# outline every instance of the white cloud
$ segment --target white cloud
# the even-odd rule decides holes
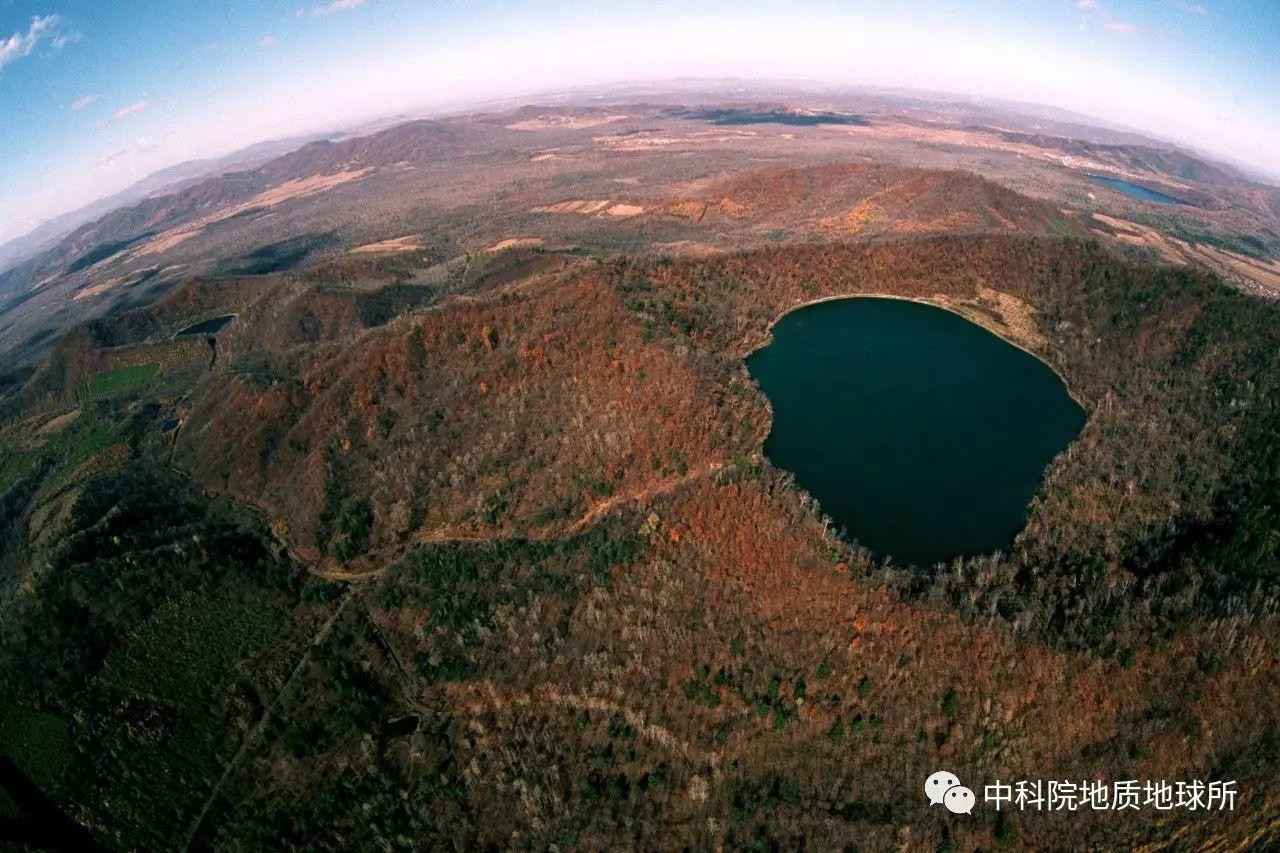
[[[151,107],[151,101],[140,101],[121,108],[114,113],[114,120],[119,121],[145,111]]]
[[[1102,4],[1102,0],[1076,0],[1075,6],[1086,13],[1089,20],[1100,24],[1105,31],[1123,35],[1129,35],[1141,32],[1148,35],[1161,36],[1172,38],[1177,36],[1177,29],[1168,27],[1164,31],[1146,30],[1131,22],[1116,18],[1114,14]],[[1190,6],[1189,0],[1172,0],[1170,1],[1185,8]],[[1085,32],[1086,26],[1082,23],[1080,29]]]
[[[263,37],[258,43],[260,47],[265,48],[271,47],[278,43],[278,39],[273,36],[269,35]]]
[[[312,8],[310,12],[310,17],[321,16],[325,16],[354,9],[363,5],[364,0],[335,0],[325,5]]]
[[[105,119],[99,123],[99,126],[104,128],[141,113],[151,108],[152,105],[150,101],[140,101],[128,105],[117,110],[109,119]]]
[[[160,142],[152,142],[145,138],[139,138],[134,145],[117,149],[107,153],[98,158],[97,163],[100,168],[105,169],[123,158],[155,151],[161,147]]]
[[[1182,10],[1188,13],[1198,15],[1203,15],[1207,14],[1208,10],[1205,6],[1199,3],[1194,3],[1189,0],[1170,0],[1173,4]]]
[[[19,31],[0,41],[0,69],[12,61],[29,56],[46,36],[55,36],[57,42],[54,47],[60,47],[66,43],[66,37],[55,35],[55,29],[60,20],[58,15],[41,16],[33,17],[26,31]]]
[[[76,98],[72,103],[68,105],[69,109],[74,111],[82,109],[92,104],[98,100],[99,96],[95,94],[88,94]]]
[[[116,161],[130,153],[130,149],[122,148],[103,155],[97,161],[100,168],[106,168]]]
[[[68,44],[77,42],[82,38],[82,34],[77,31],[69,31],[55,34],[52,38],[50,44],[55,51],[60,50]]]

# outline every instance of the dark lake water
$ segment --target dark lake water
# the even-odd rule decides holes
[[[184,337],[216,334],[224,327],[234,319],[234,315],[226,315],[205,320],[189,326],[176,333],[174,337]]]
[[[1089,174],[1088,178],[1092,183],[1105,186],[1137,199],[1151,202],[1169,204],[1187,204],[1182,200],[1166,194],[1151,190],[1139,185],[1119,179]]]
[[[817,498],[823,509],[859,543],[900,563],[924,565],[962,555],[986,553],[1006,547],[1025,523],[1026,509],[1050,461],[1076,437],[1086,418],[1060,379],[1046,364],[958,315],[939,308],[902,300],[860,297],[815,304],[787,314],[773,329],[773,343],[748,357],[749,370],[771,402],[775,420],[763,451],[776,466],[794,473],[799,484]]]

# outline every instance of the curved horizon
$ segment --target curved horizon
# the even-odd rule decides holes
[[[882,87],[997,99],[1072,111],[1269,175],[1280,174],[1280,69],[1268,35],[1280,30],[1280,8],[1258,9],[1243,3],[1194,4],[1167,0],[1073,0],[1034,10],[1001,0],[952,4],[918,0],[885,11],[870,3],[639,4],[441,4],[425,7],[397,0],[346,0],[306,5],[270,3],[248,10],[174,6],[160,10],[98,7],[83,0],[68,0],[65,9],[25,0],[0,12],[0,110],[12,127],[0,140],[0,182],[10,190],[0,201],[0,243],[29,232],[46,220],[111,195],[166,166],[225,155],[262,141],[346,128],[400,113],[444,108],[499,97],[524,97],[568,87],[681,79],[803,79],[841,87]]]

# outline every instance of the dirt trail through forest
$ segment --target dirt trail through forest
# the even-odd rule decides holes
[[[714,475],[723,469],[723,462],[710,462],[682,476],[661,481],[636,491],[615,495],[594,505],[582,516],[566,528],[533,530],[511,536],[489,536],[445,529],[425,531],[368,556],[370,561],[379,563],[379,567],[365,571],[354,571],[322,565],[312,566],[311,573],[327,580],[345,582],[359,582],[382,576],[390,565],[411,546],[424,543],[437,544],[473,543],[520,537],[543,541],[573,535],[581,531],[614,509],[631,502],[646,503],[661,495],[671,493],[681,486],[702,478]],[[306,565],[307,561],[291,554],[301,564]]]

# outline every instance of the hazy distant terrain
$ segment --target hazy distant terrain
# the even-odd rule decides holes
[[[781,197],[741,209],[726,188],[779,166],[875,163],[937,169],[964,169],[1054,208],[1057,233],[1088,234],[1163,261],[1204,265],[1244,287],[1270,292],[1279,286],[1280,189],[1249,180],[1234,169],[1128,134],[965,104],[951,104],[881,95],[794,96],[792,101],[739,100],[707,110],[708,93],[680,93],[699,106],[665,105],[657,93],[645,92],[646,102],[540,109],[413,122],[340,142],[315,142],[255,168],[223,174],[116,210],[77,229],[52,247],[0,274],[4,313],[0,323],[0,347],[30,358],[48,346],[50,332],[77,320],[140,306],[186,277],[213,273],[278,271],[327,259],[386,237],[413,237],[454,258],[514,237],[632,249],[666,243],[731,249],[790,239],[871,239],[895,230],[978,230],[1002,223],[949,223],[902,214],[912,188],[877,199],[854,197],[834,187],[810,197]],[[1143,204],[1087,181],[1091,173],[1120,177],[1188,202],[1175,208]]]
[[[133,184],[124,190],[63,215],[52,218],[30,232],[0,245],[0,271],[5,269],[55,245],[77,228],[121,207],[133,204],[151,195],[176,191],[186,185],[220,171],[247,168],[292,150],[313,139],[322,138],[322,133],[309,136],[260,143],[223,157],[185,162],[156,172]]]
[[[815,849],[1135,848],[1168,842],[1233,850],[1276,843],[1280,816],[1280,630],[1280,189],[1185,150],[1063,113],[904,95],[694,84],[572,93],[551,102],[398,124],[364,135],[322,141],[118,206],[0,274],[0,746],[62,811],[108,848],[314,848]],[[773,412],[744,364],[785,310],[849,293],[908,297],[949,308],[1047,362],[1088,414],[1078,439],[1051,462],[1010,547],[933,566],[899,566],[842,534],[792,476],[762,455]],[[920,782],[942,766],[967,779],[1236,779],[1235,812],[998,812],[951,820],[922,805]],[[1101,176],[1176,200],[1153,203],[1096,182]]]

